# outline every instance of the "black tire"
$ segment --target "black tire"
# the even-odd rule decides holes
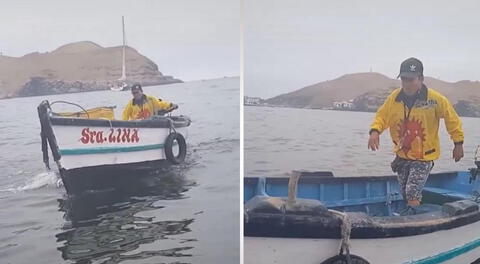
[[[322,262],[321,264],[346,264],[348,263],[347,259],[345,255],[339,255],[332,257]],[[350,255],[352,264],[369,264],[369,262],[362,258],[358,256],[354,255]]]
[[[178,164],[182,163],[185,159],[186,155],[186,142],[184,136],[179,133],[174,132],[169,134],[164,144],[166,159],[173,164]],[[177,156],[176,157],[173,153],[173,147],[175,140],[177,141],[179,148],[179,152]]]

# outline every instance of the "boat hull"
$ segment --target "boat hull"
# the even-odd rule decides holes
[[[107,187],[115,184],[121,177],[132,178],[141,170],[153,171],[183,161],[186,153],[186,144],[185,139],[188,135],[187,127],[192,123],[187,116],[155,116],[151,119],[130,121],[103,119],[90,119],[86,110],[87,118],[71,117],[64,117],[52,114],[49,103],[45,101],[37,108],[41,125],[42,146],[43,156],[45,164],[49,168],[48,146],[57,165],[67,192],[75,194],[87,189],[95,189]]]
[[[68,194],[77,195],[86,191],[111,189],[120,190],[131,191],[132,186],[137,185],[140,178],[156,173],[169,170],[171,165],[170,161],[164,160],[158,160],[133,163],[110,165],[103,165],[66,170],[64,169],[60,169],[60,174],[65,188]]]
[[[166,159],[164,148],[164,144],[166,139],[171,132],[170,128],[121,127],[99,127],[77,126],[53,125],[52,128],[57,141],[61,157],[60,162],[63,169],[68,170],[90,167],[96,167],[108,165],[131,164],[135,164],[148,161],[158,161]],[[178,128],[177,132],[187,137],[187,130],[184,126],[183,128]]]
[[[124,91],[128,91],[130,90],[130,86],[125,82],[123,80],[123,82],[110,86],[110,90],[115,92]]]
[[[330,173],[302,173],[297,186],[291,188],[290,183],[295,181],[295,177],[285,178],[244,178],[244,200],[245,204],[244,227],[244,263],[330,263],[325,261],[339,254],[340,250],[342,221],[330,213],[337,211],[344,212],[351,227],[349,252],[371,263],[470,263],[480,257],[480,215],[478,203],[479,179],[469,172],[460,171],[431,174],[423,191],[423,200],[430,209],[417,215],[399,216],[397,212],[406,204],[399,194],[399,187],[395,176],[365,177],[335,177]],[[295,201],[289,199],[292,190]]]
[[[480,257],[480,236],[478,230],[480,230],[480,222],[448,230],[444,230],[428,234],[406,237],[375,239],[350,239],[350,253],[365,258],[370,264],[399,263],[410,263],[414,264],[439,263],[443,261],[451,261],[451,263],[471,263]],[[339,253],[340,239],[312,239],[257,237],[244,237],[244,264],[261,263],[265,264],[274,263],[279,264],[286,263],[318,264]],[[468,254],[468,262],[454,262]]]

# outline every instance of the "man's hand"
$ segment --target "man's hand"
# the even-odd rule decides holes
[[[453,150],[453,158],[455,161],[456,162],[460,161],[460,159],[464,157],[464,153],[463,146],[462,144],[455,144],[455,146]]]
[[[368,144],[368,148],[372,150],[373,151],[375,151],[379,149],[379,133],[376,131],[372,131],[369,138]]]
[[[172,102],[170,109],[168,110],[171,111],[178,109],[178,105],[177,104],[173,104]]]

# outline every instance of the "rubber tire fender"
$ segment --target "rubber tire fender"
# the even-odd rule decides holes
[[[173,164],[178,164],[182,163],[185,159],[186,155],[186,143],[185,139],[182,134],[175,132],[173,132],[168,135],[165,141],[164,146],[165,153],[166,157],[167,160]],[[173,151],[173,147],[175,140],[176,140],[179,146],[179,152],[177,156],[174,155]]]
[[[346,264],[348,263],[347,259],[345,255],[339,255],[332,257],[320,263],[323,264]],[[369,262],[361,257],[356,255],[351,255],[353,254],[350,255],[351,259],[351,263],[354,264],[369,264]]]

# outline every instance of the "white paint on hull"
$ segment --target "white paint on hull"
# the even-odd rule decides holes
[[[372,264],[384,264],[407,263],[411,261],[419,260],[445,252],[464,245],[480,238],[480,222],[448,230],[439,231],[428,234],[406,237],[375,239],[351,239],[351,253],[360,256],[368,261]],[[308,239],[286,238],[244,237],[244,263],[247,264],[289,264],[293,263],[304,264],[318,264],[327,259],[339,253],[340,239]],[[463,255],[449,261],[448,263],[469,263],[477,259],[480,254],[480,248],[476,248]],[[466,262],[455,262],[459,260],[463,261],[470,256],[472,257]]]
[[[113,149],[120,148],[141,148],[147,146],[151,146],[163,144],[170,132],[170,128],[138,128],[139,142],[118,142],[88,143],[84,144],[81,140],[82,136],[82,130],[87,127],[79,126],[52,126],[60,151],[64,150],[87,151],[85,152],[101,148]],[[68,155],[62,155],[60,162],[61,166],[67,170],[71,169],[103,165],[126,164],[139,162],[165,159],[165,153],[163,148],[158,149],[154,149],[137,151],[88,154]],[[104,138],[108,138],[110,134],[110,127],[88,127],[91,131],[101,131]],[[187,127],[175,129],[185,137],[187,137]],[[134,128],[125,128],[130,130],[131,136]],[[117,135],[117,128],[114,128],[114,135]]]
[[[165,159],[164,149],[153,149],[155,150],[150,150],[134,152],[117,153],[109,154],[99,154],[77,155],[62,156],[61,161],[62,166],[67,170],[71,169],[88,167],[93,166],[107,165],[116,164],[124,164],[140,162],[146,161],[161,160]]]

